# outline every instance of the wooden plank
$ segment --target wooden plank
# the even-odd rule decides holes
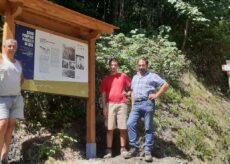
[[[62,20],[71,24],[74,24],[82,26],[88,29],[99,30],[99,29],[104,33],[110,34],[113,33],[114,29],[117,29],[117,27],[98,20],[85,15],[79,13],[74,11],[58,5],[46,0],[24,0],[24,4],[23,2],[24,7],[32,10],[35,14],[40,15],[52,17],[57,20]]]
[[[48,17],[44,17],[39,15],[34,14],[34,13],[29,11],[25,9],[24,8],[22,14],[18,17],[17,18],[18,21],[25,22],[29,24],[31,24],[37,27],[39,27],[60,33],[78,38],[83,39],[85,39],[91,32],[92,31],[82,28],[84,27],[67,24],[64,22],[56,21],[53,19],[49,19]]]

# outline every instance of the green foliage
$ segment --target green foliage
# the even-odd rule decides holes
[[[66,147],[70,146],[74,143],[77,143],[77,140],[73,138],[67,134],[63,132],[59,133],[58,132],[56,139],[57,140],[60,142],[61,146],[62,147]]]
[[[222,130],[222,129],[219,125],[217,121],[215,120],[214,116],[209,113],[206,112],[199,109],[196,109],[191,112],[200,120],[201,124],[207,124],[209,126],[215,131],[220,134],[221,134]]]
[[[48,141],[39,146],[37,151],[35,155],[33,156],[33,160],[36,161],[40,161],[46,159],[50,157],[57,157],[62,154],[62,152],[63,148],[70,147],[75,143],[77,143],[77,140],[76,140],[67,134],[63,132],[61,132],[54,136],[51,136],[51,139]]]
[[[161,97],[161,100],[168,103],[180,103],[180,102],[182,98],[181,93],[178,91],[171,87],[172,88],[169,88],[167,92]]]
[[[110,37],[109,36],[101,37],[100,41],[97,44],[97,67],[101,70],[101,64],[103,64],[105,68],[110,57],[116,57],[120,62],[120,71],[124,72],[131,76],[135,75],[136,69],[136,63],[138,58],[142,56],[142,57],[146,57],[149,61],[149,69],[160,74],[169,81],[176,84],[179,78],[182,73],[186,63],[183,54],[176,48],[176,44],[174,42],[170,42],[167,37],[163,37],[159,35],[148,38],[144,34],[140,33],[138,35],[137,30],[132,30],[129,37],[121,33]],[[96,72],[99,73],[99,71]]]
[[[207,23],[209,21],[208,19],[204,17],[203,13],[199,11],[198,7],[196,6],[191,5],[190,2],[185,2],[181,0],[168,0],[168,2],[172,4],[175,8],[179,15],[184,15],[189,18],[190,18],[194,21],[199,22],[203,22]]]
[[[31,128],[35,129],[39,129],[44,126],[51,129],[51,130],[57,128],[69,128],[72,120],[82,118],[80,119],[85,119],[86,105],[86,100],[78,98],[67,97],[65,96],[53,95],[41,93],[36,93],[24,91],[23,95],[25,99],[25,116],[27,119],[27,123]]]
[[[183,128],[185,129],[180,129],[176,138],[177,144],[181,149],[192,154],[195,153],[194,155],[195,155],[203,159],[207,158],[210,159],[211,159],[214,154],[214,151],[207,142],[204,141],[204,136],[203,132],[198,130],[195,128]]]
[[[49,145],[45,144],[47,145],[41,145],[38,150],[37,154],[33,157],[33,160],[37,161],[41,161],[43,159],[47,159],[49,157],[54,157],[54,156],[59,154],[60,152],[61,154],[61,149],[59,145]]]
[[[229,147],[230,143],[230,139],[229,130],[228,133],[224,133],[220,136],[219,140],[222,144],[223,147],[226,151]]]

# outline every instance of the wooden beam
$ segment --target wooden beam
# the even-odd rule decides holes
[[[5,12],[6,0],[0,0],[0,15],[3,15]]]
[[[17,16],[17,20],[23,22],[37,26],[43,28],[53,31],[75,37],[81,39],[85,39],[86,41],[86,37],[90,34],[90,30],[88,30],[80,26],[77,26],[73,24],[66,24],[68,23],[58,21],[53,19],[49,19],[48,17],[37,15],[32,12],[27,10],[24,8],[22,13],[18,18]]]
[[[24,0],[8,0],[9,2],[14,3],[23,3]]]
[[[22,8],[23,7],[19,6],[13,11],[12,15],[13,19],[14,19],[20,15],[22,14]]]
[[[91,34],[90,32],[86,38],[88,40],[95,39],[100,38],[98,37],[102,34],[101,33],[100,31],[92,31]]]

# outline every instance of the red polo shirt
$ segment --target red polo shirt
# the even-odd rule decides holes
[[[130,87],[131,83],[131,82],[130,78],[125,74],[123,73],[116,73],[118,74],[109,75],[104,78],[103,79],[100,86],[100,92],[105,92],[106,94],[106,101],[108,102],[119,103],[123,103],[127,102],[127,98],[126,97],[123,93],[124,92],[126,87]]]

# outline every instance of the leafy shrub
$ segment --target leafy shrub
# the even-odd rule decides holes
[[[181,94],[173,88],[171,86],[166,93],[161,97],[161,100],[168,103],[180,103],[180,102],[182,98]]]
[[[53,156],[57,155],[61,153],[61,147],[59,145],[53,144],[55,145],[49,144],[44,144],[40,146],[38,150],[37,154],[34,155],[33,159],[36,161],[40,161],[44,159],[47,159],[49,157],[55,157]]]
[[[70,97],[64,96],[47,94],[43,93],[31,92],[24,91],[23,93],[25,104],[25,116],[27,120],[27,124],[32,128],[38,129],[43,126],[47,127],[51,129],[60,128],[66,128],[70,127],[70,123],[72,119],[73,120],[77,118],[85,119],[86,107],[86,100],[84,99]]]
[[[51,139],[49,141],[45,142],[41,145],[39,146],[37,151],[35,155],[33,156],[33,160],[38,161],[40,161],[46,159],[50,157],[56,157],[62,154],[62,149],[66,147],[71,146],[78,141],[76,140],[67,134],[63,132],[61,132],[54,136],[51,136]]]
[[[172,83],[178,82],[180,75],[181,75],[186,64],[183,54],[177,48],[175,42],[170,42],[167,37],[168,36],[162,37],[161,35],[155,36],[148,38],[143,34],[138,34],[136,29],[130,32],[130,36],[126,36],[122,33],[115,35],[111,36],[107,36],[101,37],[99,42],[97,44],[97,79],[100,79],[103,75],[99,73],[102,68],[106,68],[108,60],[112,57],[116,57],[120,62],[120,71],[124,72],[131,76],[135,75],[136,69],[136,62],[139,57],[146,57],[149,61],[149,69],[153,71],[158,73]]]

